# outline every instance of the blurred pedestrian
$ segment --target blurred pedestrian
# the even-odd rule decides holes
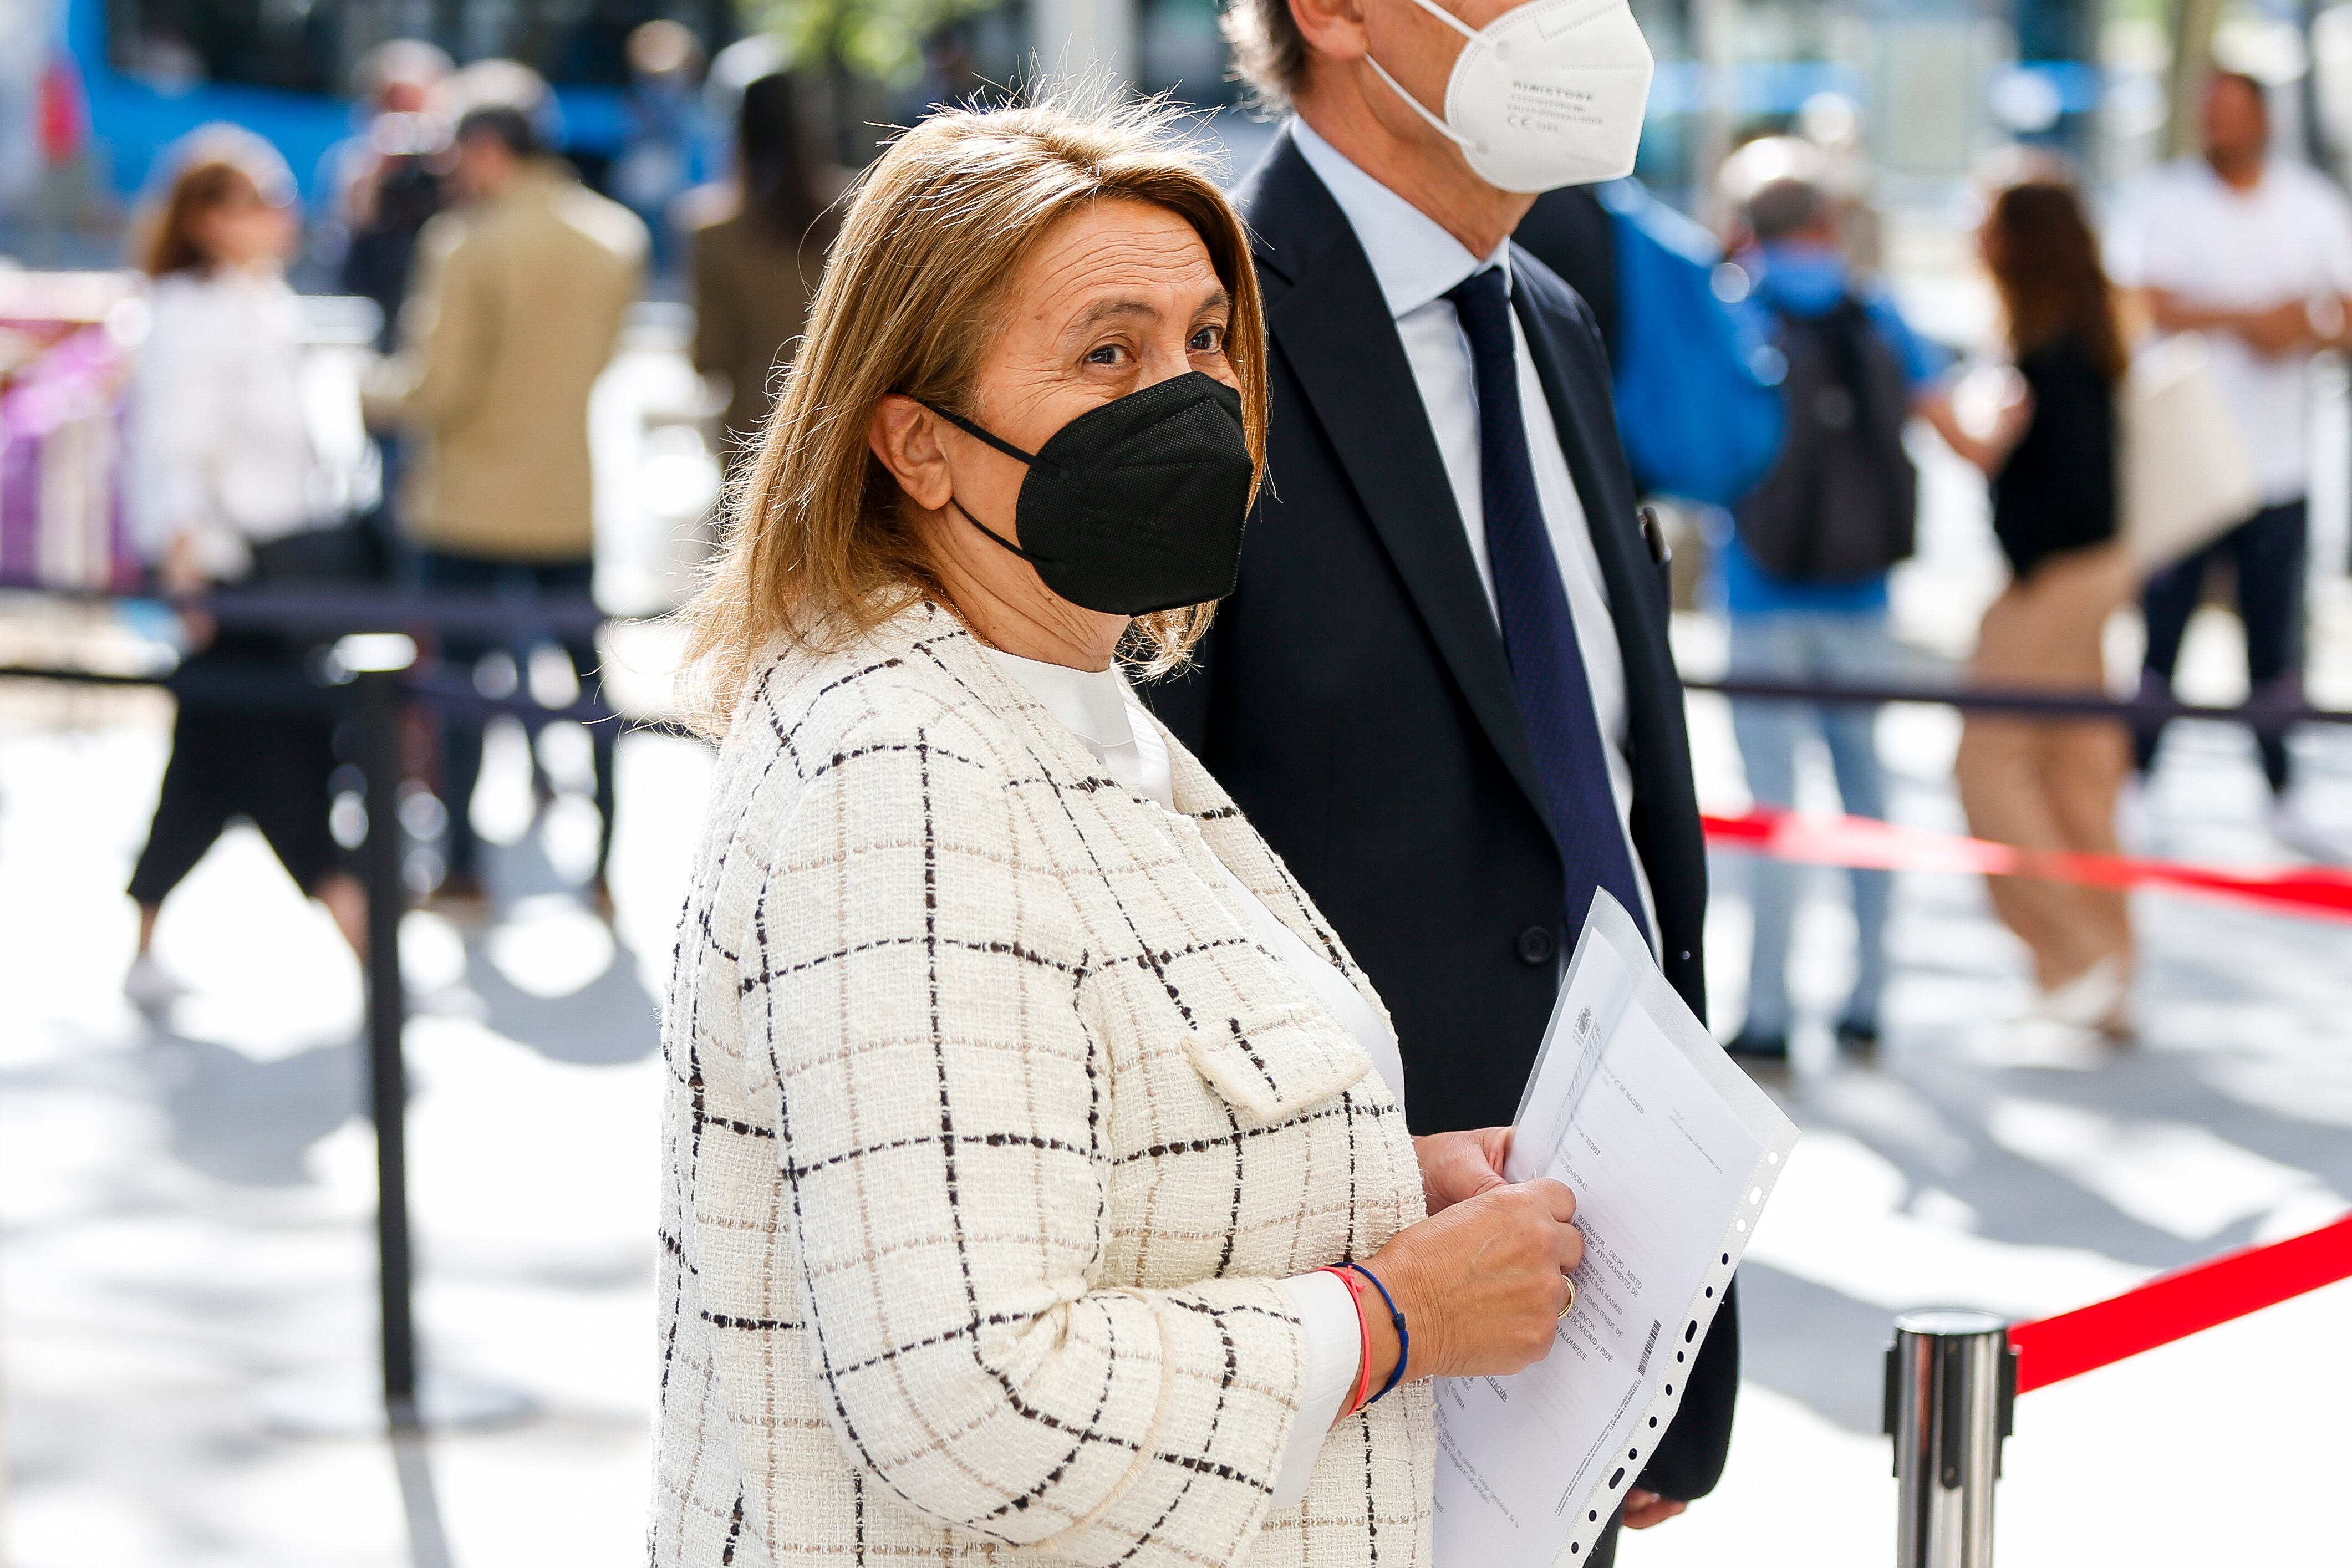
[[[639,289],[648,242],[644,226],[625,208],[586,190],[547,153],[530,115],[516,107],[495,105],[469,110],[457,124],[456,181],[466,205],[434,220],[422,237],[419,276],[404,312],[406,346],[370,391],[371,418],[414,431],[425,440],[409,476],[404,513],[418,546],[419,582],[429,591],[496,595],[515,606],[508,638],[453,629],[441,639],[444,658],[463,668],[502,648],[523,663],[534,640],[562,642],[587,694],[596,658],[592,636],[574,621],[551,638],[540,635],[530,605],[553,600],[575,615],[593,605],[593,514],[587,414],[591,390],[614,352],[624,312]],[[481,756],[481,721],[452,713],[442,727],[449,822],[446,898],[478,898],[478,844],[468,812]],[[601,901],[613,827],[613,728],[593,726],[597,800],[604,820],[593,888]]]
[[[1589,307],[1608,353],[1616,419],[1640,490],[1712,507],[1727,506],[1759,482],[1780,448],[1782,426],[1779,388],[1759,374],[1769,353],[1725,287],[1724,253],[1716,237],[1629,178],[1595,186],[1570,186],[1540,195],[1514,235],[1515,241],[1562,276]]]
[[[2011,184],[1994,195],[1979,234],[1979,249],[2002,305],[2007,342],[2020,384],[1986,434],[1973,434],[1937,411],[1946,441],[1990,477],[1994,528],[2012,577],[1983,617],[1970,674],[1986,685],[2011,689],[2045,686],[2096,696],[2105,690],[2104,626],[2133,588],[2133,566],[2118,537],[2119,393],[2129,358],[2096,239],[2072,184],[2050,171]],[[1955,771],[1972,834],[2032,849],[2116,854],[2116,805],[2131,754],[2124,727],[2111,722],[2042,722],[1989,713],[1967,715]],[[1987,881],[1996,912],[2032,951],[2042,1016],[2119,1036],[2127,1032],[2133,938],[2123,892],[2039,879],[1996,877]]]
[[[131,423],[140,529],[163,589],[177,597],[221,584],[324,575],[345,531],[317,507],[323,487],[302,404],[300,310],[281,270],[298,238],[291,175],[267,145],[237,133],[215,132],[195,146],[172,183],[148,244],[144,268],[153,279],[151,329],[139,354]],[[220,627],[193,610],[184,619],[193,651],[181,668],[172,749],[151,831],[128,888],[139,909],[138,950],[124,989],[141,1006],[163,1006],[184,988],[155,959],[151,945],[162,905],[234,818],[253,821],[299,889],[323,902],[353,948],[364,952],[365,896],[342,865],[329,824],[333,723],[303,678],[299,649],[277,634]]]
[[[1917,479],[1903,437],[1914,404],[1935,398],[1941,357],[1910,329],[1886,295],[1854,269],[1844,249],[1838,205],[1819,178],[1819,153],[1809,144],[1776,138],[1777,146],[1750,145],[1741,156],[1765,174],[1746,193],[1738,262],[1751,282],[1746,306],[1783,358],[1781,445],[1763,479],[1731,508],[1735,524],[1719,555],[1730,634],[1729,670],[1735,679],[1856,684],[1894,679],[1899,656],[1887,629],[1889,570],[1913,552]],[[1746,698],[1734,702],[1734,726],[1751,795],[1759,807],[1793,806],[1798,751],[1809,738],[1824,743],[1844,811],[1864,818],[1885,816],[1885,785],[1874,743],[1874,709]],[[1762,858],[1751,861],[1752,941],[1747,1018],[1728,1049],[1754,1059],[1786,1061],[1791,1015],[1786,972],[1802,868]],[[1879,1037],[1890,879],[1886,871],[1847,871],[1856,926],[1856,974],[1834,1030],[1840,1047],[1855,1055],[1874,1049]]]
[[[338,285],[344,293],[371,300],[380,310],[376,347],[383,354],[398,348],[400,309],[407,292],[418,237],[446,201],[445,171],[449,123],[437,100],[455,67],[439,47],[417,39],[393,39],[367,51],[352,72],[363,118],[356,132],[329,151],[325,163],[332,213],[322,249],[336,257]],[[405,543],[397,515],[404,455],[399,436],[384,431],[374,436],[383,484],[363,521],[379,579],[403,578]]]
[[[631,79],[621,101],[625,126],[622,149],[611,169],[609,189],[650,227],[655,266],[664,277],[671,275],[677,248],[671,206],[704,174],[707,151],[700,88],[704,53],[700,40],[685,25],[667,17],[643,23],[630,32],[625,52]]]
[[[2316,352],[2347,344],[2347,307],[2352,307],[2352,210],[2333,183],[2307,167],[2270,158],[2271,122],[2263,87],[2251,77],[2221,72],[2208,81],[2200,107],[2204,155],[2170,163],[2148,178],[2124,205],[2108,246],[2115,278],[2134,289],[2159,332],[2201,331],[2210,345],[2210,368],[2264,488],[2264,506],[2240,527],[2149,580],[2144,594],[2147,637],[2141,687],[2148,697],[2168,698],[2187,625],[2214,564],[2230,562],[2245,636],[2251,703],[2288,706],[2300,700],[2312,407],[2309,364]],[[2314,837],[2289,794],[2290,764],[2283,732],[2273,730],[2257,735],[2280,837],[2299,846]],[[2137,764],[2151,767],[2163,728],[2155,724],[2138,736]]]
[[[696,320],[692,353],[696,370],[726,384],[722,449],[730,479],[759,443],[781,374],[803,333],[835,226],[799,121],[791,77],[775,72],[750,82],[741,95],[735,185],[726,208],[695,228],[692,237],[692,300]]]
[[[447,144],[447,125],[433,110],[434,96],[454,68],[448,56],[431,43],[396,38],[368,51],[352,72],[366,120],[357,132],[329,153],[334,221],[343,236],[337,279],[344,293],[372,300],[383,311],[378,347],[388,353],[396,346],[398,315],[407,290],[416,243],[425,226],[445,204],[444,175],[437,163]]]

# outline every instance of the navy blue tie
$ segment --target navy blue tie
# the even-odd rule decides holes
[[[1580,931],[1595,887],[1607,889],[1640,925],[1646,926],[1628,847],[1616,809],[1591,690],[1565,586],[1540,506],[1520,401],[1507,283],[1499,268],[1476,272],[1449,292],[1472,350],[1478,403],[1484,528],[1502,636],[1520,709],[1563,861],[1569,941]]]

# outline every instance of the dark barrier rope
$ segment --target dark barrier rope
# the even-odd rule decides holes
[[[2317,708],[2303,703],[2252,703],[2233,708],[2191,704],[2161,699],[2118,700],[2095,693],[1961,686],[1913,686],[1794,682],[1737,679],[1684,679],[1685,689],[1737,698],[1800,700],[1837,705],[1876,705],[1893,702],[1939,704],[1969,710],[2000,712],[2048,720],[2107,718],[2145,725],[2175,720],[2199,720],[2242,724],[2261,731],[2281,729],[2302,723],[2352,723],[2352,711]]]
[[[331,640],[349,633],[423,630],[487,633],[510,637],[591,633],[606,624],[639,618],[607,615],[584,596],[541,598],[354,587],[231,587],[185,599],[32,589],[8,590],[56,600],[93,604],[143,602],[205,613],[225,626]],[[2270,732],[2304,723],[2352,724],[2352,710],[2320,709],[2297,700],[2218,707],[2143,697],[2119,700],[2096,692],[1926,684],[1822,683],[1727,678],[1683,680],[1685,689],[1743,699],[1795,700],[1836,705],[1923,703],[2046,720],[2113,719],[2145,728],[2177,719],[2225,722]],[[542,708],[524,698],[493,698],[459,678],[428,678],[422,667],[408,681],[418,696],[443,707],[595,722],[616,717],[600,704],[584,703],[562,710]],[[0,666],[0,676],[114,684],[165,684],[188,700],[240,700],[234,681],[185,672],[162,677],[84,674],[68,669]],[[651,721],[631,727],[685,732],[676,726]]]
[[[0,665],[0,680],[21,679],[98,687],[163,689],[180,701],[252,711],[315,713],[343,710],[345,687],[322,677],[310,681],[289,670],[199,667],[151,673],[102,672],[58,667]],[[693,738],[694,731],[673,721],[625,716],[600,700],[586,699],[561,707],[544,706],[521,694],[499,697],[480,692],[468,679],[434,662],[420,661],[400,681],[409,696],[441,709],[490,717],[508,713],[537,724],[567,719],[583,724],[622,723],[629,733],[651,733]]]
[[[299,586],[232,586],[187,596],[0,587],[0,594],[72,604],[146,603],[170,610],[203,612],[226,627],[333,637],[346,633],[432,629],[509,635],[530,632],[551,636],[593,631],[608,622],[641,618],[609,615],[584,595],[535,596],[438,591],[429,594],[404,589],[310,584]]]

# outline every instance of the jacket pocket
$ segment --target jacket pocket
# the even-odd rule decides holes
[[[1305,998],[1236,1008],[1222,1016],[1202,1017],[1183,1043],[1186,1055],[1196,1071],[1244,1122],[1268,1126],[1295,1118],[1336,1097],[1370,1073],[1370,1058],[1319,1008]]]

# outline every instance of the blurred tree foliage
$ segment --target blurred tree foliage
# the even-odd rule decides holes
[[[840,68],[866,79],[903,86],[921,73],[923,41],[942,25],[993,7],[1000,0],[743,0],[745,20],[775,33],[786,44],[790,58]]]

